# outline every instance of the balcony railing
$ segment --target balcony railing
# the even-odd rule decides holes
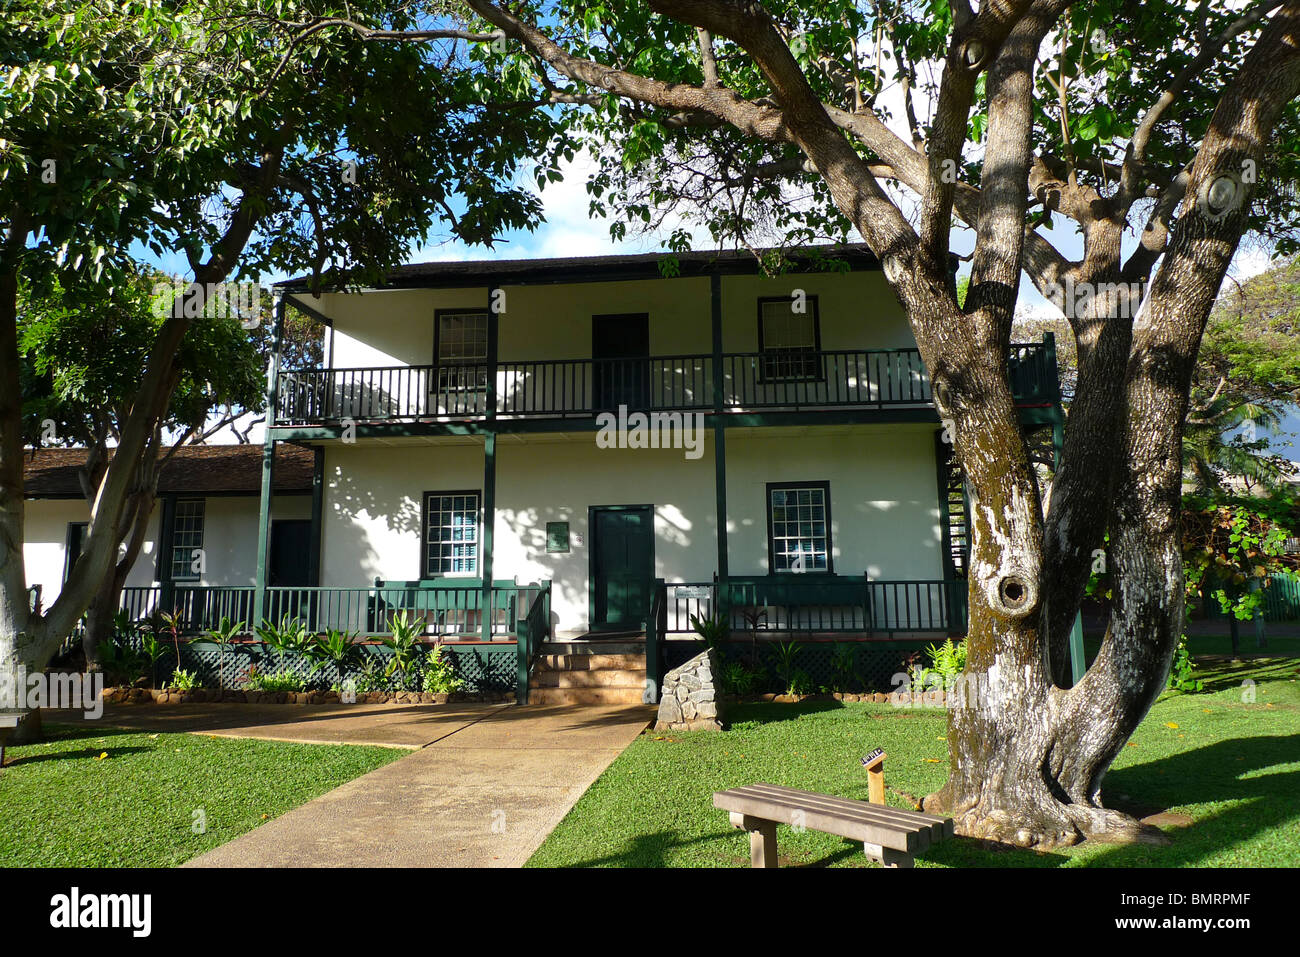
[[[285,371],[279,377],[277,424],[293,426],[350,420],[375,422],[479,419],[491,412],[500,419],[586,417],[625,406],[632,411],[706,411],[714,409],[715,391],[720,393],[721,411],[931,407],[932,401],[928,374],[916,349],[724,354],[718,369],[711,353],[624,359],[572,359],[499,362],[491,382],[488,365],[413,366]],[[1025,405],[1050,404],[1057,399],[1056,370],[1047,343],[1014,344],[1009,359],[1009,373],[1017,401]]]

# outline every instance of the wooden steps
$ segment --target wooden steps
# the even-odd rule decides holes
[[[641,704],[644,700],[646,673],[644,654],[622,653],[583,653],[545,654],[539,656],[529,683],[529,704]]]

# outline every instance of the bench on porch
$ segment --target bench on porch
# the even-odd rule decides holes
[[[882,768],[884,753],[877,751],[864,760],[870,774],[871,803],[763,783],[715,792],[712,799],[715,807],[730,812],[731,825],[750,832],[751,867],[777,867],[776,825],[780,823],[819,831],[862,842],[867,857],[889,868],[911,868],[915,856],[954,834],[954,822],[950,819],[913,810],[885,806]]]

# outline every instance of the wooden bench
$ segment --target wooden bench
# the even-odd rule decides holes
[[[820,831],[863,842],[866,856],[886,867],[912,867],[914,856],[955,833],[952,819],[911,810],[892,808],[879,803],[852,800],[770,784],[760,783],[713,793],[713,806],[729,812],[732,825],[750,832],[751,867],[777,867],[776,825],[780,823]],[[883,803],[883,786],[879,797]]]

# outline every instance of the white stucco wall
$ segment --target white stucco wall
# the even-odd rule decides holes
[[[206,497],[204,534],[205,572],[198,584],[211,585],[252,585],[255,580],[258,519],[258,499],[256,495]],[[26,515],[24,559],[28,585],[42,585],[43,601],[47,604],[59,594],[63,580],[67,527],[68,523],[89,521],[89,507],[83,500],[61,499],[34,499],[26,502]],[[155,583],[158,531],[161,509],[159,504],[151,518],[148,535],[139,557],[128,575],[127,586],[147,586]],[[310,495],[276,495],[272,515],[274,519],[310,519]]]
[[[938,579],[943,577],[933,426],[893,425],[798,429],[733,429],[727,431],[727,473],[729,562],[732,575],[768,574],[766,486],[769,482],[830,482],[833,571],[840,575],[868,575],[874,579]]]
[[[703,457],[688,461],[680,449],[599,449],[592,435],[498,437],[493,578],[528,582],[551,579],[557,635],[579,634],[588,628],[589,506],[653,504],[655,516],[655,575],[670,581],[711,581],[717,565],[714,442],[706,435]],[[733,575],[767,573],[766,482],[830,481],[834,572],[883,579],[935,579],[943,577],[932,427],[923,426],[845,426],[819,429],[729,430],[727,434],[729,561]],[[483,490],[482,440],[461,439],[422,444],[360,443],[327,447],[322,585],[365,587],[376,578],[406,580],[421,577],[420,525],[424,491]],[[570,522],[571,552],[546,553],[546,523]]]
[[[712,349],[710,283],[707,278],[688,278],[503,287],[505,307],[498,320],[499,361],[584,358],[592,354],[592,316],[601,314],[648,313],[652,355],[707,354]],[[758,299],[790,296],[795,289],[817,298],[821,342],[824,350],[903,348],[915,346],[904,314],[878,270],[847,273],[815,273],[776,277],[728,276],[722,279],[723,349],[727,352],[758,351]],[[338,369],[427,364],[433,361],[435,311],[439,309],[487,307],[487,288],[394,290],[324,295],[310,304],[333,320],[333,366]]]

